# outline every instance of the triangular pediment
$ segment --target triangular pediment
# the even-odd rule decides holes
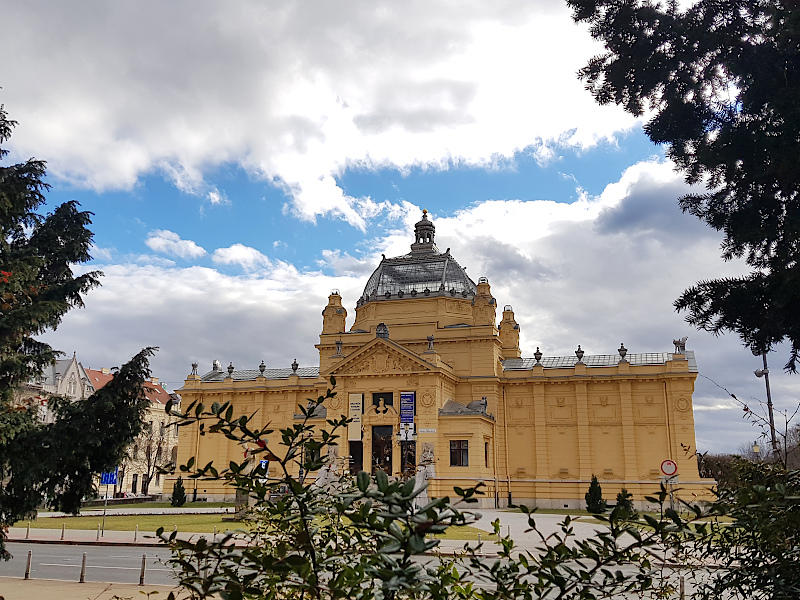
[[[336,366],[331,370],[330,374],[338,375],[374,374],[372,375],[416,373],[435,370],[436,366],[424,360],[416,354],[389,340],[382,338],[375,338]]]

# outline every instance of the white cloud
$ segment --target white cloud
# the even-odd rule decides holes
[[[148,237],[145,241],[146,245],[154,251],[175,256],[186,259],[191,258],[197,258],[207,254],[206,250],[199,246],[194,241],[181,239],[179,235],[169,230],[154,230],[148,233]]]
[[[113,260],[114,248],[104,248],[97,246],[93,244],[90,250],[90,254],[94,260],[97,260],[103,262],[109,262]]]
[[[323,250],[322,254],[323,258],[317,262],[320,267],[326,266],[332,269],[334,273],[338,275],[355,276],[367,276],[374,271],[376,267],[375,258],[371,255],[365,258],[359,258],[351,256],[347,251],[343,253],[339,250]]]
[[[160,167],[170,181],[174,184],[176,188],[185,193],[206,199],[212,204],[229,204],[230,202],[225,193],[220,191],[216,186],[211,185],[206,182],[200,169],[194,165],[172,164],[165,161],[161,163]]]
[[[128,259],[132,262],[141,265],[150,265],[165,268],[175,267],[176,262],[166,258],[145,254],[135,256],[129,256]]]
[[[220,192],[218,189],[214,188],[207,192],[206,197],[212,204],[227,204],[230,202],[224,192]]]
[[[252,271],[260,267],[263,268],[271,267],[272,263],[268,258],[256,249],[238,243],[228,247],[215,250],[212,256],[212,260],[217,264],[232,265],[238,265],[248,271]]]
[[[559,142],[585,147],[633,126],[634,120],[616,107],[597,107],[574,74],[598,49],[584,28],[573,24],[564,3],[556,0],[484,2],[427,1],[354,3],[341,0],[308,0],[283,3],[279,9],[253,0],[230,4],[208,0],[144,1],[133,5],[92,0],[66,4],[30,0],[5,11],[5,45],[22,50],[16,59],[4,65],[3,99],[10,114],[21,123],[12,141],[16,155],[47,157],[51,175],[98,190],[133,187],[143,174],[161,171],[180,189],[212,203],[226,202],[225,194],[206,181],[211,170],[229,162],[280,185],[290,194],[293,214],[308,221],[322,215],[340,218],[364,231],[366,200],[347,195],[333,179],[345,166],[443,168],[454,163],[495,167],[525,148],[543,162],[555,158]]]

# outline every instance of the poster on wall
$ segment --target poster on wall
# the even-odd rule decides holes
[[[414,423],[415,403],[415,392],[401,392],[400,397],[400,423]]]
[[[349,412],[348,417],[353,420],[348,425],[348,441],[360,441],[362,438],[361,424],[362,426],[363,398],[363,394],[359,393],[349,393]]]

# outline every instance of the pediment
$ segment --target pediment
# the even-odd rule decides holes
[[[346,375],[369,374],[373,375],[396,374],[405,374],[417,372],[432,371],[435,367],[417,355],[394,343],[381,338],[376,338],[361,348],[338,365],[331,371],[331,375]]]

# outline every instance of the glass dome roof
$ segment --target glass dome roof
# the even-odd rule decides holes
[[[440,253],[434,243],[435,226],[427,217],[427,211],[423,211],[423,218],[415,226],[415,241],[411,246],[411,253],[393,258],[384,258],[368,280],[358,306],[368,301],[445,295],[472,299],[477,291],[476,285],[449,252]]]

